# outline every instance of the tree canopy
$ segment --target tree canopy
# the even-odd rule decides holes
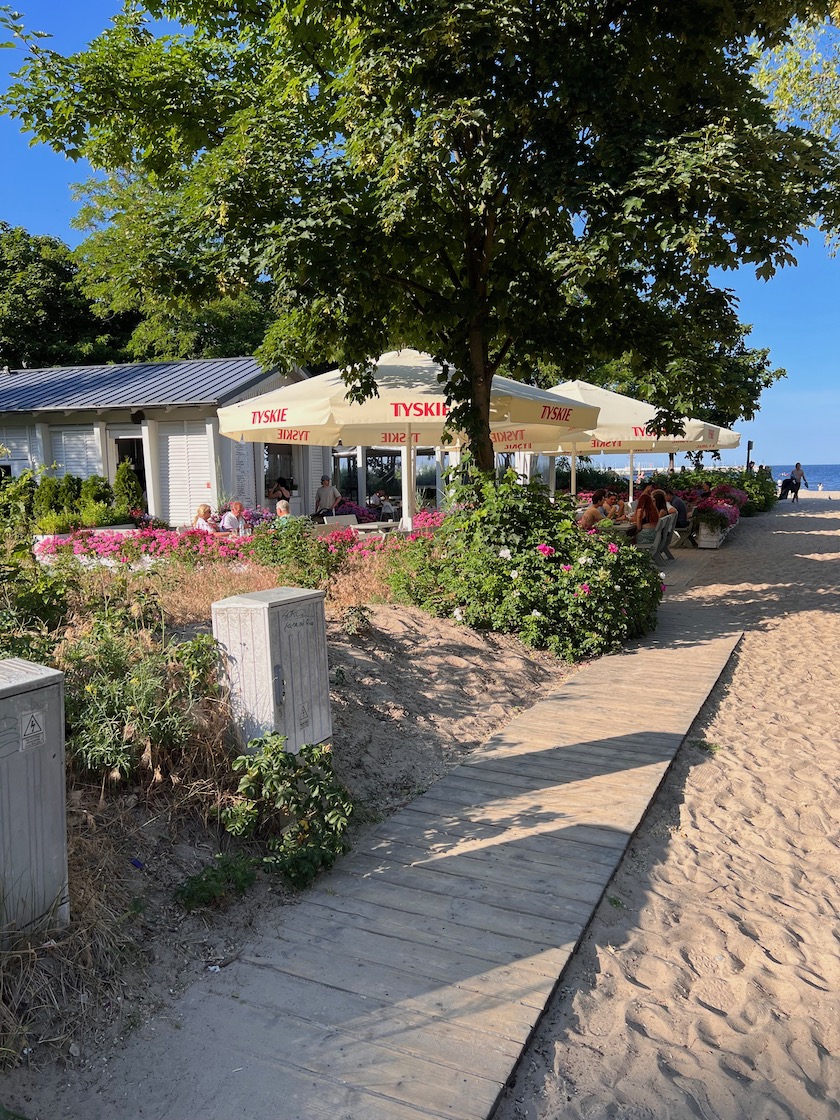
[[[774,49],[757,55],[756,84],[770,96],[774,112],[781,121],[793,124],[804,124],[837,146],[840,141],[840,20],[840,4],[833,4],[831,18],[815,18],[796,22],[783,42]]]
[[[78,282],[78,270],[68,246],[57,238],[30,235],[26,230],[0,222],[0,366],[15,368],[73,364],[91,364],[118,358],[134,322],[111,314],[105,321],[94,313]]]
[[[709,271],[750,265],[764,278],[793,260],[802,227],[819,211],[833,221],[837,168],[830,147],[798,126],[779,126],[750,78],[752,39],[768,49],[779,44],[792,18],[825,13],[830,5],[777,0],[683,5],[599,0],[538,4],[531,0],[287,0],[231,5],[211,0],[146,0],[130,7],[85,51],[67,58],[35,42],[4,104],[38,139],[131,185],[110,190],[117,212],[145,216],[128,282],[166,293],[167,288],[229,294],[270,278],[275,316],[260,353],[271,363],[334,361],[351,369],[350,381],[358,395],[373,393],[371,358],[398,345],[412,345],[449,362],[447,387],[482,467],[493,463],[488,427],[489,389],[495,371],[530,378],[538,361],[553,362],[571,377],[583,366],[629,352],[645,367],[652,402],[668,413],[678,399],[695,415],[726,394],[726,413],[749,414],[760,379],[733,388],[720,348],[737,351],[743,335],[731,292],[713,286]],[[157,34],[153,21],[162,17],[182,22],[182,34]]]

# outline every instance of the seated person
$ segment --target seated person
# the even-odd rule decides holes
[[[657,524],[660,516],[653,499],[648,491],[643,491],[639,497],[638,503],[633,516],[634,530],[632,538],[637,544],[652,544],[655,540]]]
[[[599,521],[603,520],[605,515],[602,509],[602,505],[607,492],[603,489],[598,489],[592,495],[591,504],[584,512],[578,520],[578,524],[583,530],[588,530],[594,527]]]
[[[675,494],[673,490],[669,488],[664,491],[668,504],[677,512],[676,529],[682,529],[688,528],[690,522],[686,505],[682,498]]]
[[[276,518],[279,520],[291,517],[290,504],[288,500],[282,499],[276,503]]]
[[[665,492],[661,489],[655,489],[651,495],[660,517],[673,513],[677,511],[668,503]]]
[[[243,536],[247,535],[248,531],[246,523],[243,517],[244,508],[243,503],[237,500],[232,502],[229,511],[225,513],[222,517],[220,525],[220,531],[233,536]]]
[[[602,510],[605,516],[614,521],[623,521],[627,519],[627,514],[625,502],[612,492],[608,492],[604,500]]]
[[[200,504],[197,508],[196,514],[192,522],[192,528],[197,529],[204,532],[216,534],[220,532],[219,528],[211,522],[211,507],[207,504]]]
[[[380,504],[379,511],[381,519],[385,521],[393,520],[396,512],[395,508],[387,494],[384,491],[380,493]]]

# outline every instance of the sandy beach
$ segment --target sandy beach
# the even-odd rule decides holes
[[[781,503],[771,514],[743,521],[719,551],[679,553],[668,569],[668,599],[724,610],[746,635],[693,727],[561,982],[493,1120],[583,1119],[827,1120],[838,1115],[840,1071],[840,969],[837,952],[840,789],[835,759],[840,703],[837,674],[840,657],[840,496],[803,492],[801,504]],[[337,763],[346,782],[384,813],[408,802],[512,716],[515,696],[523,702],[560,681],[570,670],[519,645],[393,607],[376,608],[372,635],[353,642],[333,623],[330,634]],[[130,1009],[140,1022],[154,1006],[161,1021],[176,1020],[183,987],[206,972],[208,958],[242,952],[281,901],[264,886],[230,910],[183,921],[171,903],[144,918],[151,955]],[[80,1119],[79,1100],[98,1092],[118,1066],[131,1081],[153,1080],[142,1039],[154,1034],[154,1023],[109,1042],[88,1036],[77,1061],[50,1065],[41,1060],[0,1078],[0,1101],[32,1120]],[[161,838],[160,850],[144,853],[153,880],[176,864],[184,874],[197,853],[183,853]],[[137,1120],[135,1109],[113,1111],[110,1120]]]
[[[610,888],[522,1062],[495,1120],[539,1120],[702,1117],[708,1120],[825,1120],[840,1115],[840,967],[838,955],[840,784],[836,768],[840,717],[840,506],[837,495],[803,491],[801,504],[780,503],[771,514],[747,521],[706,566],[703,585],[671,593],[673,599],[705,603],[736,615],[746,631],[740,647],[702,712]]]

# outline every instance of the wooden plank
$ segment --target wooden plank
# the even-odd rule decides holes
[[[430,944],[437,946],[453,946],[466,955],[490,962],[516,961],[522,966],[547,975],[558,976],[557,962],[569,954],[569,945],[557,946],[524,938],[482,930],[449,921],[396,911],[390,908],[348,897],[333,900],[327,895],[314,900],[308,900],[305,912],[295,908],[284,917],[283,928],[308,923],[310,912],[332,921],[336,926],[351,925],[357,928],[395,934],[421,947]]]
[[[441,919],[480,930],[523,937],[527,939],[554,945],[575,944],[581,934],[578,919],[553,917],[515,912],[486,903],[420,889],[416,883],[407,888],[399,883],[393,883],[384,878],[370,878],[340,875],[331,879],[329,893],[342,900],[345,896],[392,909],[407,915],[415,914],[429,920]]]
[[[284,922],[276,937],[282,944],[284,958],[303,947],[307,950],[318,947],[349,961],[405,972],[415,980],[426,979],[435,985],[454,986],[481,994],[491,990],[498,1000],[515,999],[520,1003],[542,1008],[568,956],[555,951],[560,966],[553,977],[521,966],[518,961],[488,962],[461,951],[460,947],[451,943],[441,947],[428,940],[418,952],[418,943],[390,932],[362,928],[351,923],[336,923],[333,917],[327,920],[308,914],[308,921]]]
[[[535,1007],[511,998],[498,998],[491,989],[480,992],[455,984],[437,984],[426,977],[354,958],[334,955],[304,944],[295,944],[281,937],[272,938],[273,952],[271,965],[244,953],[241,963],[262,966],[266,993],[276,982],[273,974],[293,976],[332,988],[397,1004],[406,1009],[445,1018],[465,1030],[478,1029],[519,1042],[526,1040],[535,1020]]]

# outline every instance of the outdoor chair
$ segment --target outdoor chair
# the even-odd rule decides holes
[[[676,522],[677,515],[676,513],[666,515],[660,518],[657,524],[655,538],[648,544],[636,544],[643,550],[649,552],[656,564],[661,565],[665,563],[667,547]],[[673,555],[669,553],[668,558],[674,559]]]

